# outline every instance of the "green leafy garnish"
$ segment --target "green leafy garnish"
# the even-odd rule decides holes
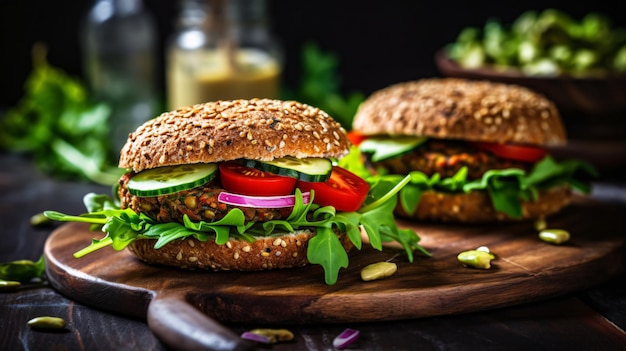
[[[590,191],[590,179],[597,177],[597,172],[594,167],[583,161],[570,160],[558,163],[551,156],[547,156],[536,164],[530,172],[515,168],[487,171],[479,180],[467,180],[467,171],[466,167],[461,168],[454,176],[442,179],[438,174],[428,176],[422,172],[414,171],[410,173],[410,183],[400,191],[400,203],[406,213],[413,213],[419,202],[421,195],[424,191],[432,190],[451,193],[468,193],[472,191],[483,190],[488,192],[494,207],[498,212],[502,212],[513,218],[519,218],[522,214],[522,201],[536,201],[539,189],[546,189],[560,185],[570,185],[574,190],[586,193]]]
[[[263,222],[246,222],[242,211],[234,208],[223,218],[214,222],[193,222],[186,215],[183,222],[158,223],[143,214],[138,214],[130,209],[120,209],[116,202],[106,195],[88,194],[83,198],[89,212],[77,216],[69,215],[53,211],[45,211],[44,215],[53,220],[91,223],[91,230],[101,230],[107,234],[101,240],[94,239],[90,245],[74,254],[78,258],[107,246],[111,246],[116,250],[122,250],[136,240],[149,239],[156,239],[155,249],[160,248],[173,241],[192,237],[200,241],[206,241],[211,237],[219,244],[224,244],[230,237],[254,242],[256,236],[269,236],[273,234],[315,229],[316,235],[309,240],[307,256],[310,263],[322,265],[325,273],[325,283],[331,285],[336,283],[340,269],[348,267],[348,255],[335,232],[345,232],[356,249],[362,248],[360,226],[365,227],[371,246],[378,250],[383,250],[382,242],[397,241],[403,246],[409,261],[413,262],[413,251],[418,250],[429,257],[428,252],[419,245],[419,238],[414,231],[406,229],[402,230],[397,227],[393,215],[398,193],[404,185],[408,183],[408,177],[368,177],[371,187],[367,200],[359,211],[337,213],[333,206],[322,207],[314,203],[314,191],[310,196],[311,201],[305,204],[300,190],[296,188],[295,195],[296,201],[291,213],[286,219]]]
[[[447,55],[465,68],[477,68],[489,66],[499,69],[516,69],[527,75],[540,76],[556,76],[560,75],[591,76],[626,73],[626,30],[612,25],[610,18],[598,13],[589,13],[580,20],[576,20],[566,13],[556,9],[546,9],[540,12],[532,11],[523,12],[510,26],[494,18],[489,19],[482,28],[474,27],[466,27],[460,32],[455,41],[446,47]]]
[[[42,279],[45,271],[45,263],[44,258],[42,255],[37,261],[25,260],[18,260],[0,264],[0,280],[9,281],[16,281],[22,283],[29,283],[36,279]]]
[[[33,70],[26,81],[25,94],[16,106],[9,110],[0,119],[0,149],[26,153],[32,157],[38,167],[44,172],[53,176],[68,179],[82,179],[105,185],[111,185],[119,179],[122,171],[113,165],[117,160],[108,140],[110,107],[106,104],[93,102],[89,97],[86,89],[80,81],[69,76],[64,72],[50,65],[46,60],[44,47],[35,46],[33,53]]]
[[[399,155],[410,151],[414,149],[425,142],[428,138],[424,137],[399,136],[395,136],[391,137],[382,137],[378,138],[374,137],[368,138],[362,142],[359,146],[361,152],[371,154],[371,160],[375,162]]]

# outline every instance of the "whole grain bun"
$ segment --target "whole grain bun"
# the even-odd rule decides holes
[[[423,193],[417,207],[413,213],[406,213],[399,204],[396,208],[396,213],[400,216],[411,219],[442,222],[465,223],[509,222],[516,220],[528,220],[544,218],[556,213],[571,203],[572,194],[570,188],[566,186],[562,186],[551,189],[539,191],[539,197],[537,201],[522,202],[522,218],[512,218],[502,212],[496,212],[491,203],[490,197],[486,191],[473,191],[469,193],[443,193],[430,190]]]
[[[365,135],[409,135],[426,136],[434,138],[539,145],[545,146],[562,145],[566,143],[566,134],[559,113],[554,104],[543,96],[524,87],[492,82],[467,80],[452,78],[432,78],[396,84],[375,92],[363,102],[353,120],[353,129]]]
[[[268,160],[289,156],[300,158],[313,157],[344,157],[349,151],[349,143],[344,128],[324,111],[299,102],[264,99],[220,101],[200,104],[165,113],[145,123],[130,135],[120,154],[119,168],[131,168],[136,172],[147,169],[163,166],[204,162],[208,163],[226,161],[241,158]]]
[[[314,232],[310,230],[302,230],[292,233],[258,238],[253,244],[246,241],[230,239],[226,244],[220,245],[210,238],[205,243],[192,238],[173,241],[158,249],[153,248],[156,240],[148,239],[135,241],[128,246],[129,250],[144,262],[151,264],[157,264],[176,267],[184,269],[230,270],[251,271],[270,269],[300,267],[308,264],[307,255],[308,240],[314,236]],[[348,253],[353,246],[347,235],[340,233],[339,238]]]
[[[432,138],[548,146],[565,145],[566,133],[559,113],[553,102],[542,95],[521,86],[494,82],[451,78],[431,78],[396,84],[373,93],[360,107],[353,121],[353,130],[366,135],[399,135],[424,136]],[[523,212],[521,218],[512,218],[494,209],[489,194],[485,191],[473,191],[469,193],[442,193],[431,190],[424,192],[414,213],[407,213],[398,205],[395,211],[397,215],[418,220],[467,223],[473,223],[535,219],[553,215],[571,202],[571,189],[565,186],[540,192],[537,202],[522,202]]]

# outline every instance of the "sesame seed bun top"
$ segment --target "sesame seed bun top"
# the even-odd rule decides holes
[[[526,88],[520,86],[484,81],[476,81],[451,78],[432,78],[396,84],[373,93],[360,107],[353,121],[353,129],[365,135],[410,135],[425,136],[434,138],[539,145],[546,146],[566,144],[566,134],[559,113],[554,104],[543,96]]]
[[[119,168],[131,168],[136,172],[146,169],[179,164],[220,162],[242,158],[261,160],[268,160],[289,156],[300,158],[315,157],[344,157],[349,151],[349,142],[346,136],[346,132],[339,123],[322,110],[299,102],[262,99],[219,101],[200,104],[165,113],[145,123],[130,135],[120,154]]]

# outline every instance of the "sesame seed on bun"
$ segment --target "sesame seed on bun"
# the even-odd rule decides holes
[[[265,237],[257,237],[257,240],[251,243],[243,240],[229,240],[226,244],[220,245],[210,238],[206,241],[199,241],[193,238],[171,242],[159,249],[154,249],[155,240],[137,240],[129,245],[128,249],[141,260],[150,264],[164,265],[193,270],[202,269],[217,271],[231,270],[248,271],[302,267],[308,265],[307,252],[308,241],[317,233],[313,230],[307,229]],[[339,237],[342,244],[347,251],[352,250],[353,246],[346,233],[340,233]]]
[[[299,102],[264,99],[220,101],[200,104],[165,113],[147,122],[130,135],[120,154],[119,168],[132,168],[135,172],[156,167],[205,162],[210,163],[245,158],[265,161],[288,156],[299,158],[315,157],[338,158],[345,156],[349,151],[349,142],[341,125],[320,109]]]
[[[566,133],[558,111],[554,104],[543,96],[524,87],[486,81],[476,81],[452,78],[432,78],[395,84],[373,93],[360,107],[353,120],[353,128],[365,135],[376,135],[380,134],[425,136],[434,138],[549,146],[566,144]]]

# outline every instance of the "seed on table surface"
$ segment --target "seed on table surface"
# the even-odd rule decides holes
[[[52,223],[50,219],[46,217],[43,213],[37,213],[30,218],[30,222],[32,226],[37,227],[41,227],[49,225]]]
[[[489,269],[491,266],[490,261],[496,258],[493,254],[486,250],[481,247],[475,250],[470,250],[459,253],[457,257],[458,261],[462,263],[467,266],[475,268],[484,269]]]
[[[18,281],[14,281],[0,280],[0,292],[8,292],[17,290],[21,285],[22,284]]]
[[[34,329],[45,330],[61,330],[65,328],[65,323],[64,319],[57,317],[45,316],[41,316],[32,319],[28,321],[27,325]]]
[[[539,234],[539,238],[544,241],[549,243],[556,244],[561,244],[570,240],[570,234],[568,231],[561,229],[543,229]]]
[[[368,265],[361,270],[361,279],[364,281],[370,281],[385,278],[390,276],[394,274],[397,270],[397,265],[392,262],[379,262]]]
[[[478,251],[480,251],[490,253],[490,249],[486,246],[481,246],[476,249]]]
[[[544,218],[540,218],[536,220],[535,220],[533,224],[535,229],[540,231],[546,229],[547,227],[547,223]]]
[[[274,329],[260,328],[258,329],[254,329],[249,332],[259,335],[264,336],[268,338],[270,343],[275,343],[281,341],[289,341],[294,339],[294,334],[290,331],[286,329]]]

